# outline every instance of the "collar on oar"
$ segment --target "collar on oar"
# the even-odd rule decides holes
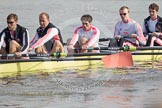
[[[136,49],[136,47],[131,47],[127,45],[121,48],[123,51],[135,51]]]

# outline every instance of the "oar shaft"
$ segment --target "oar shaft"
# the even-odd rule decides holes
[[[94,48],[94,50],[117,50],[130,51],[143,50],[162,50],[162,46],[155,46],[153,47],[106,47]]]
[[[101,60],[101,58],[76,58],[72,57],[74,58],[46,58],[40,59],[42,58],[36,59],[20,59],[12,60],[14,59],[8,60],[0,60],[0,63],[11,63],[24,62],[43,62],[47,61],[45,62],[52,61],[58,61],[56,62],[61,61],[80,61],[93,60]]]
[[[152,36],[154,36],[159,38],[160,35],[159,35],[155,33],[150,33],[147,35]]]
[[[11,57],[15,56],[15,54],[0,54],[0,57]]]
[[[112,50],[116,51],[120,50],[124,50],[124,47],[101,47],[99,48],[95,47],[97,48],[92,48],[92,50]]]
[[[110,55],[118,52],[116,51],[107,51],[104,53],[60,53],[46,54],[34,54],[36,53],[30,54],[23,54],[20,56],[25,57],[40,57],[38,58],[43,57],[54,57],[58,58],[65,57],[75,57],[90,56],[95,56],[106,55]],[[14,54],[7,54],[3,55],[5,54],[0,54],[0,57],[13,57],[16,55]]]
[[[162,46],[156,46],[154,47],[137,47],[136,50],[162,50]]]
[[[108,41],[112,38],[100,38],[99,41],[100,42]]]
[[[90,47],[86,49],[79,48],[75,48],[72,50],[116,50],[114,51],[120,50],[124,50],[125,47],[99,47],[101,48],[97,47],[91,48]]]
[[[106,55],[110,55],[118,52],[116,51],[107,51],[103,53],[60,53],[59,52],[59,56],[58,56],[58,54],[56,53],[49,55],[51,54],[30,54],[27,56],[32,57],[51,57],[49,56],[54,57],[58,57],[60,56],[61,57],[76,57],[89,56],[95,56]]]
[[[118,51],[104,51],[106,52],[98,53],[68,53],[70,54],[64,53],[60,53],[60,58],[63,57],[75,57],[90,56],[96,56],[109,55],[114,54],[120,52]],[[26,57],[36,57],[34,58],[40,57],[38,58],[43,57],[48,57],[46,58],[52,57],[56,57],[55,54],[55,53],[51,55],[49,54],[24,54],[21,56]],[[162,55],[162,52],[132,52],[132,55]],[[9,57],[13,57],[15,55],[11,54],[5,55],[0,54],[0,57],[5,56]]]

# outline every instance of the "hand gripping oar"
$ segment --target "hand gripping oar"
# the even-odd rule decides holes
[[[149,33],[148,36],[154,36],[158,38],[162,37],[162,35],[160,35],[156,33]]]

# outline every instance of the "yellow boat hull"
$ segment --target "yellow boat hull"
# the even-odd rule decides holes
[[[49,73],[53,72],[51,73],[57,72],[64,69],[76,69],[81,70],[89,68],[91,68],[91,67],[96,65],[97,66],[101,64],[102,64],[101,60],[87,60],[81,61],[81,60],[79,61],[48,61],[32,62],[22,62],[8,63],[0,64],[0,78],[5,77],[12,77],[16,75],[22,75],[31,74],[35,74],[47,72]],[[83,57],[86,58],[91,58],[90,56],[88,57]]]
[[[133,55],[133,61],[138,62],[151,62],[149,61],[153,62],[157,62],[161,60],[162,60],[162,54],[158,55],[152,55],[155,53],[162,53],[162,50],[149,50],[147,51],[137,51],[135,52],[146,53],[150,53],[150,55]],[[151,53],[152,53],[152,54],[151,55]]]
[[[41,73],[47,72],[50,73],[54,73],[64,69],[76,69],[80,70],[89,68],[94,67],[98,67],[103,65],[102,61],[100,60],[82,60],[76,61],[70,60],[72,61],[49,61],[31,62],[24,62],[6,63],[1,63],[0,66],[0,78],[7,77],[12,77],[18,75],[36,74]],[[158,62],[161,60],[162,60],[162,55],[133,55],[133,58],[134,64],[142,64],[147,63],[147,64],[151,63]],[[87,59],[96,58],[101,58],[104,56],[85,56],[82,58],[89,58]],[[156,50],[158,51],[139,51],[142,52],[147,52],[151,53],[158,52],[162,52],[161,50]]]

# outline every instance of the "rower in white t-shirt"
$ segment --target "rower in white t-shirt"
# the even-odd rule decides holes
[[[98,51],[88,50],[86,49],[90,48],[99,47],[98,43],[99,41],[100,32],[98,28],[94,26],[91,25],[92,21],[92,16],[91,16],[87,14],[85,16],[84,14],[81,18],[82,26],[76,28],[74,32],[74,34],[71,40],[70,38],[67,43],[68,43],[68,47],[67,48],[69,53],[80,52],[85,52],[83,53],[88,52],[96,52]],[[77,49],[78,48],[82,50],[77,50],[77,51],[73,49]]]
[[[112,39],[110,43],[112,47],[114,43],[113,43],[115,39],[115,43],[117,44],[117,46],[123,47],[121,46],[125,46],[125,45],[138,47],[139,46],[144,46],[146,44],[146,40],[143,34],[142,29],[139,23],[135,21],[129,17],[129,8],[126,6],[124,6],[119,9],[119,13],[121,17],[122,21],[120,21],[116,24],[114,34],[114,39]]]

